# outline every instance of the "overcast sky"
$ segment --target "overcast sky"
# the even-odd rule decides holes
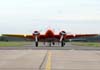
[[[43,33],[48,29],[50,28],[56,32],[54,33],[57,33],[62,30],[66,30],[67,32],[74,33],[100,33],[100,0],[0,0],[0,34],[5,33],[16,33],[27,34],[31,34],[34,30],[38,30],[42,33]]]

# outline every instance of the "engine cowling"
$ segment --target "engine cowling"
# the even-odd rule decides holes
[[[66,32],[65,31],[61,31],[59,34],[64,36],[65,34],[66,36]]]
[[[34,31],[33,35],[40,35],[39,31]]]

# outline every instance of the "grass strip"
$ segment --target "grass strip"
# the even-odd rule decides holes
[[[96,47],[100,47],[100,43],[98,42],[72,42],[72,45],[85,46]]]
[[[17,47],[27,45],[29,44],[32,44],[32,42],[2,42],[1,40],[0,45],[0,47],[7,47],[11,46],[15,47],[19,46]]]

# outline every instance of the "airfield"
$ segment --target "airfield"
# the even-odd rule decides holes
[[[66,43],[65,47],[61,47],[56,44],[56,45],[51,47],[47,45],[43,45],[43,43],[39,43],[39,47],[35,47],[33,42],[32,44],[28,44],[20,47],[15,47],[11,46],[7,47],[0,47],[0,70],[100,70],[100,47],[96,47],[80,46],[73,45],[70,43]]]

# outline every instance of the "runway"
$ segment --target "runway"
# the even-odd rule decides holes
[[[79,48],[82,46],[75,46],[70,44],[66,44],[68,45],[64,47],[46,47],[45,46],[41,48],[42,47],[35,48],[37,47],[32,47],[32,45],[25,46],[23,47],[24,49],[20,48],[22,49],[17,48],[17,51],[16,48],[11,49],[11,46],[9,50],[5,49],[4,48],[0,50],[0,70],[100,70],[100,51],[92,48],[92,49],[87,47],[88,49],[87,51],[85,46],[84,48]],[[25,49],[24,47],[29,47]],[[71,48],[66,48],[66,47],[70,47]],[[55,49],[57,48],[57,50]],[[73,47],[75,48],[72,48]],[[62,48],[64,49],[61,49]]]

